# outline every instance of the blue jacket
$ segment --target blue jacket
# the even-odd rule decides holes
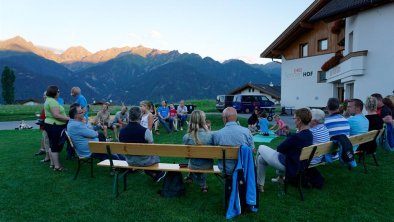
[[[254,161],[252,151],[252,149],[244,145],[242,145],[239,150],[238,161],[235,169],[233,174],[232,191],[231,191],[229,203],[226,215],[226,219],[230,219],[241,214],[241,205],[240,201],[238,185],[237,181],[238,177],[238,170],[243,169],[244,174],[244,178],[246,189],[246,203],[251,211],[257,212],[257,208],[253,208],[256,204],[257,195],[256,191],[256,187]]]

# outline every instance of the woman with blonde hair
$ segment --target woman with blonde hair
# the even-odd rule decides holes
[[[379,130],[383,128],[383,121],[377,113],[378,104],[378,100],[374,97],[372,96],[368,96],[365,102],[365,108],[368,114],[364,116],[368,119],[369,123],[368,131],[377,130]],[[366,152],[366,154],[371,154],[375,153],[377,146],[377,144],[375,140],[362,144],[358,147],[358,150],[361,150]]]
[[[140,107],[142,114],[141,120],[140,124],[144,127],[148,129],[152,132],[153,122],[154,118],[151,112],[150,111],[152,108],[151,102],[147,101],[148,100],[144,100],[140,102]]]
[[[189,125],[188,132],[183,138],[183,143],[187,145],[213,145],[213,138],[212,133],[208,130],[206,122],[206,117],[204,112],[199,110],[195,110],[191,113],[191,117]],[[213,160],[211,159],[194,158],[189,160],[188,167],[191,169],[212,169],[213,165]],[[206,183],[206,174],[200,173],[192,173],[185,178],[187,182],[191,182],[194,180],[201,188],[201,192],[208,192],[208,187]]]

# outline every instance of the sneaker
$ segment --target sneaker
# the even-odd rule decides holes
[[[284,179],[281,177],[275,177],[277,178],[273,178],[272,177],[271,182],[276,183],[284,184]]]
[[[339,159],[339,153],[337,152],[331,156],[332,161],[335,161]]]
[[[181,127],[180,130],[183,131],[183,127]]]
[[[167,172],[166,171],[162,171],[156,175],[154,179],[156,183],[158,183],[165,177]]]

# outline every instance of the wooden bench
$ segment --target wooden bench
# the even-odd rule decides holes
[[[306,170],[309,168],[314,167],[325,164],[325,162],[318,164],[314,165],[310,165],[313,158],[316,157],[334,152],[338,151],[339,147],[331,141],[326,143],[316,144],[306,147],[304,147],[300,155],[300,161],[305,161],[306,163],[304,167],[300,171],[298,175],[298,189],[302,200],[304,200],[304,195],[302,189],[302,179]],[[348,137],[353,146],[358,145],[375,140],[382,132],[382,130],[374,130],[366,133],[352,136]],[[287,184],[285,181],[285,194],[287,191]],[[363,164],[365,168],[365,159]]]
[[[111,157],[111,154],[134,155],[154,155],[162,157],[198,158],[218,159],[229,160],[238,160],[238,155],[239,147],[233,146],[219,146],[197,145],[162,144],[123,143],[119,142],[89,142],[89,148],[92,153],[104,153]],[[211,173],[217,175],[223,174],[223,178],[225,178],[226,172],[221,172],[216,164],[213,168],[208,170],[194,170],[187,168],[182,168],[176,163],[160,163],[149,166],[142,167],[136,166],[129,166],[126,161],[118,160],[113,160],[110,158],[100,162],[96,165],[104,167],[110,167],[114,169],[113,194],[115,198],[119,195],[118,188],[118,180],[123,177],[124,185],[124,192],[127,188],[127,175],[130,170],[137,170],[170,171],[190,173]],[[227,198],[230,193],[230,190],[225,189],[225,206],[227,206]],[[229,182],[225,179],[225,188]],[[225,161],[223,161],[223,167],[225,170]]]

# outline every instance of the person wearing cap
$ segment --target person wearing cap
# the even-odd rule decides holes
[[[330,141],[329,132],[327,128],[324,124],[325,116],[325,112],[320,109],[312,109],[311,112],[312,116],[312,120],[309,124],[313,137],[313,144],[325,143]],[[312,160],[310,164],[315,165],[321,163],[323,158],[323,155],[317,157],[314,157]]]

